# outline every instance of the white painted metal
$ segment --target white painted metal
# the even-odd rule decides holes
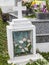
[[[18,11],[18,18],[21,19],[22,17],[22,10],[26,10],[26,7],[22,6],[22,0],[21,0],[17,2],[17,7],[15,7],[14,6],[13,11]]]
[[[33,32],[33,54],[36,54],[36,27],[34,25]]]
[[[18,65],[26,65],[27,61],[28,63],[30,59],[34,61],[38,59],[43,59],[43,57],[39,54],[35,54],[37,55],[29,55],[18,57],[8,60],[8,63],[11,64],[12,63]]]
[[[30,35],[33,35],[33,41],[32,39],[33,44],[32,42],[33,47],[32,45],[33,49],[32,52],[35,56],[36,52],[36,35],[35,26],[31,24],[31,22],[26,19],[15,19],[10,23],[11,24],[7,26],[7,36],[8,46],[8,50],[10,58],[12,58],[13,60],[14,56],[13,44],[13,40],[12,33],[14,31],[24,31],[29,30],[33,31],[33,34]]]

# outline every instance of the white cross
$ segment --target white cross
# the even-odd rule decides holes
[[[26,10],[26,7],[22,6],[22,0],[21,0],[17,2],[17,7],[14,7],[14,10],[17,11],[18,11],[18,18],[21,19],[22,17],[22,10]]]

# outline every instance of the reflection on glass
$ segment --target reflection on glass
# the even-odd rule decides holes
[[[19,55],[28,54],[29,53],[30,55],[31,51],[31,45],[30,32],[32,31],[17,31],[19,32],[13,31],[13,39],[14,51],[14,56]]]

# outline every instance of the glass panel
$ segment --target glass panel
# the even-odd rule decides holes
[[[14,56],[17,56],[26,54],[30,54],[31,52],[31,46],[32,48],[31,41],[31,36],[30,38],[31,31],[17,31],[19,32],[13,31],[13,39],[14,51]]]

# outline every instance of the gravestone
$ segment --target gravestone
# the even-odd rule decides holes
[[[49,19],[32,19],[31,22],[32,20],[32,25],[33,23],[36,27],[36,37],[37,49],[39,49],[39,51],[44,52],[49,52]]]

